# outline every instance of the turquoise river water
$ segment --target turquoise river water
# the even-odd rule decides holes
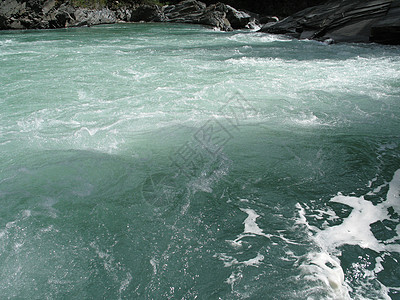
[[[400,47],[359,44],[329,45],[252,32],[238,31],[227,33],[193,25],[149,24],[120,24],[94,27],[43,31],[2,31],[0,37],[0,299],[400,299]]]

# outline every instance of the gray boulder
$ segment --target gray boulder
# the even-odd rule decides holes
[[[62,14],[62,9],[65,9],[65,4],[60,5],[56,0],[41,1],[37,0],[20,1],[16,0],[5,0],[0,3],[0,29],[43,29],[64,27],[67,20],[71,18],[71,16]]]
[[[50,28],[50,29],[67,27],[71,23],[75,23],[75,18],[74,14],[75,10],[72,6],[66,4],[62,4],[62,5],[58,7],[55,5],[53,6],[54,3],[50,3],[51,5],[43,7],[43,14],[40,26],[39,28]]]
[[[95,9],[77,8],[74,13],[74,19],[70,19],[68,26],[82,26],[86,25],[89,26],[103,24],[111,24],[117,22],[116,13],[108,8],[104,8],[99,10]]]
[[[19,2],[16,0],[4,0],[0,2],[0,23],[1,29],[20,29],[24,28],[20,20],[24,19],[28,14],[27,7],[25,2]]]
[[[118,21],[127,22],[131,20],[132,12],[132,10],[125,7],[123,8],[119,8],[115,9],[116,15],[116,19],[117,17]]]
[[[164,21],[168,22],[185,23],[199,24],[211,26],[218,28],[224,31],[231,31],[232,29],[231,25],[229,21],[226,17],[226,13],[222,11],[217,10],[215,4],[208,7],[203,3],[199,1],[193,0],[186,0],[174,5],[164,6],[162,11],[163,15]]]
[[[215,10],[223,12],[226,14],[226,17],[230,23],[233,29],[240,29],[247,28],[251,26],[250,24],[252,23],[256,23],[256,19],[249,14],[249,13],[237,10],[234,8],[228,5],[221,3],[217,3],[215,6]]]
[[[399,24],[399,0],[333,0],[321,5],[305,9],[281,21],[274,24],[265,24],[260,31],[269,33],[289,35],[293,37],[302,39],[333,40],[336,42],[368,42],[372,41],[381,42],[394,43],[398,40]]]
[[[207,7],[204,3],[194,0],[186,0],[174,5],[168,5],[163,7],[161,17],[162,21],[171,22],[188,23],[201,24],[215,27],[223,31],[230,31],[234,29],[251,28],[256,26],[257,22],[256,18],[247,12],[240,11],[228,5],[221,3],[214,4]]]
[[[215,28],[217,28],[223,31],[231,31],[233,30],[229,21],[226,17],[225,13],[211,9],[207,9],[201,17],[196,23],[211,26]]]

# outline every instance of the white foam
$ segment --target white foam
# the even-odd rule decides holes
[[[228,241],[234,246],[241,246],[242,244],[242,238],[250,236],[263,236],[269,238],[273,236],[269,234],[265,234],[261,228],[260,228],[256,222],[256,221],[259,216],[254,210],[250,209],[244,209],[240,208],[240,210],[248,214],[247,218],[243,221],[244,227],[244,231],[243,233],[238,235],[236,239],[232,241]]]
[[[214,257],[218,257],[224,263],[224,267],[230,267],[236,265],[243,265],[247,266],[258,267],[263,261],[265,257],[261,254],[257,252],[257,256],[248,260],[244,261],[240,261],[235,258],[224,253],[221,253],[217,255],[214,255]]]
[[[244,261],[241,263],[247,266],[250,266],[257,267],[261,264],[264,259],[264,256],[262,254],[258,253],[257,252],[257,256],[253,258],[246,261]]]
[[[232,272],[228,279],[225,282],[231,286],[232,291],[234,290],[234,286],[236,282],[238,282],[243,278],[243,274],[240,272]]]
[[[254,210],[250,209],[240,209],[244,212],[248,214],[248,217],[245,219],[244,224],[245,226],[244,233],[246,233],[258,235],[266,235],[262,232],[264,231],[257,225],[256,220],[259,216]]]
[[[343,297],[346,298],[347,296],[346,290],[342,288],[344,284],[344,274],[342,269],[340,265],[340,261],[336,258],[331,256],[326,252],[320,252],[318,253],[310,253],[308,254],[306,262],[301,265],[300,268],[305,275],[305,277],[313,275],[306,275],[309,274],[319,274],[319,278],[328,286],[334,291],[334,293]]]
[[[247,43],[245,44],[253,43],[257,43],[257,44],[261,43],[266,44],[264,43],[283,42],[287,42],[292,40],[282,35],[275,35],[262,33],[252,32],[251,33],[247,32],[240,32],[228,38],[228,39],[236,42]]]
[[[362,293],[366,289],[374,288],[372,282],[378,282],[381,289],[376,291],[381,297],[389,299],[388,292],[389,288],[377,281],[377,274],[384,269],[382,264],[384,253],[393,252],[400,252],[399,237],[400,239],[400,225],[396,228],[397,236],[389,240],[381,241],[376,238],[370,229],[370,225],[376,222],[390,219],[389,208],[393,208],[395,212],[400,213],[400,169],[395,172],[392,182],[388,183],[389,187],[386,200],[376,205],[366,199],[362,196],[358,197],[339,194],[329,201],[346,205],[352,208],[350,215],[339,225],[329,227],[329,225],[322,229],[310,225],[307,221],[305,209],[299,204],[295,204],[299,212],[299,217],[295,223],[305,226],[310,237],[320,249],[320,251],[314,252],[308,254],[305,262],[300,266],[305,278],[323,281],[326,286],[332,290],[333,294],[342,299],[350,299],[348,292],[351,288],[346,282],[344,276],[338,257],[340,253],[340,247],[344,245],[354,245],[373,250],[379,253],[383,253],[382,256],[377,257],[374,270],[367,269],[368,263],[353,263],[352,268],[363,274],[362,287],[352,291],[357,295]],[[328,214],[331,218],[335,218],[330,210]],[[375,190],[380,191],[383,186]],[[326,214],[326,212],[319,211],[320,213]]]
[[[398,213],[400,213],[400,169],[396,171],[392,180],[389,184],[389,190],[387,196],[387,201],[382,204],[386,207],[393,207],[394,210]]]
[[[330,202],[341,203],[352,207],[353,209],[350,215],[339,225],[327,228],[317,233],[315,238],[324,249],[325,250],[332,252],[339,247],[346,244],[349,245],[358,245],[363,248],[368,248],[373,250],[379,252],[384,250],[384,245],[380,244],[369,229],[370,224],[383,219],[387,216],[386,212],[378,206],[374,206],[370,201],[365,200],[363,196],[359,197],[351,197],[342,195],[338,195],[331,199]]]
[[[400,169],[395,172],[392,180],[389,184],[389,188],[386,201],[376,205],[369,201],[364,199],[364,196],[356,197],[346,196],[339,194],[329,201],[347,205],[353,208],[352,212],[340,225],[329,227],[322,231],[318,232],[315,238],[326,250],[331,252],[343,245],[358,245],[363,248],[368,248],[377,252],[386,251],[392,251],[400,253],[400,245],[398,244],[379,241],[373,234],[370,229],[370,224],[390,218],[388,208],[392,207],[396,213],[400,213]],[[394,237],[393,242],[397,239]]]
[[[150,264],[152,265],[153,269],[153,273],[154,275],[157,274],[157,269],[158,261],[153,257],[154,258],[150,259]]]
[[[231,256],[228,255],[224,253],[221,253],[217,255],[214,255],[214,257],[218,257],[224,263],[224,267],[231,267],[231,266],[239,264],[239,261]]]
[[[13,40],[9,39],[7,39],[3,41],[0,41],[0,44],[1,46],[13,43]]]
[[[231,58],[225,61],[228,63],[236,65],[253,66],[259,67],[261,65],[269,65],[273,66],[276,65],[283,64],[286,62],[285,61],[279,58],[258,58],[246,57],[243,57],[239,58]]]
[[[131,281],[133,278],[131,274],[129,273],[131,272],[127,272],[126,274],[126,278],[122,281],[119,289],[119,299],[122,299],[122,292],[124,292],[129,285]]]
[[[294,118],[292,118],[292,121],[295,123],[299,125],[305,126],[309,126],[324,125],[317,116],[316,116],[312,113],[308,115],[304,113],[302,113],[300,117]],[[328,125],[327,123],[326,125]]]

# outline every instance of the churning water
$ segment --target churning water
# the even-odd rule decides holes
[[[312,41],[300,41],[278,36],[242,31],[226,33],[191,25],[152,24],[122,24],[109,26],[46,31],[3,31],[0,36],[0,298],[37,299],[243,299],[400,299],[400,48],[386,46],[357,44],[327,45]]]

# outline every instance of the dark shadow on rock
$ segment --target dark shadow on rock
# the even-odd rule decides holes
[[[265,24],[260,31],[275,34],[284,34],[301,39],[314,39],[322,41],[328,40],[338,42],[361,42],[365,43],[370,41],[389,44],[399,44],[399,14],[400,0],[370,0],[366,1],[342,0],[333,0],[321,5],[305,9],[281,21],[274,24]]]

